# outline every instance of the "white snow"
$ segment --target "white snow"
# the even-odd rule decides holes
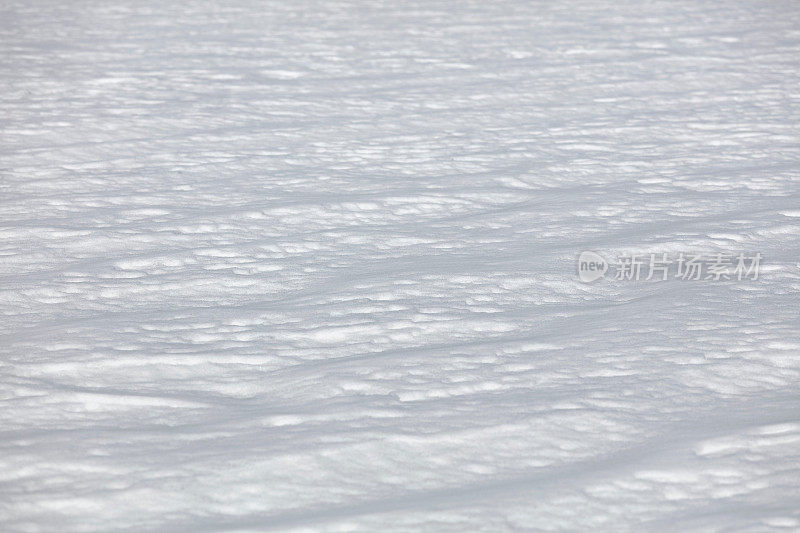
[[[0,5],[0,528],[5,532],[54,531],[799,531],[800,518],[800,4],[790,1],[338,1],[124,2],[120,0],[69,2],[7,0]],[[586,249],[603,255],[761,252],[764,264],[757,280],[578,281],[575,258]]]

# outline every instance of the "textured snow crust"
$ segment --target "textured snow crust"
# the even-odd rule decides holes
[[[800,520],[800,4],[793,1],[348,2],[344,1],[199,2],[6,0],[0,6],[0,530],[5,532],[398,531],[799,531]],[[764,265],[757,281],[578,281],[575,260],[586,249],[603,255],[760,252]]]

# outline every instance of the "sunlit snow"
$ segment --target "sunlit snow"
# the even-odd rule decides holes
[[[0,523],[2,532],[403,531],[799,531],[800,510],[800,3],[793,1],[229,1],[0,1]],[[620,258],[651,258],[760,256],[758,277],[722,272],[719,279],[682,279],[675,269],[636,280]],[[581,283],[577,260],[582,251],[598,276]]]

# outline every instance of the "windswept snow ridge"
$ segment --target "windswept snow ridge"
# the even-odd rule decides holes
[[[482,1],[64,2],[9,0],[0,5],[0,525],[2,532],[91,531],[799,531],[800,514],[800,3],[789,1],[676,2],[648,1],[501,2]],[[638,254],[761,254],[758,279],[613,279],[580,283],[575,258],[587,249],[606,259]]]

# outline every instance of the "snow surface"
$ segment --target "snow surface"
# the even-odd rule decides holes
[[[0,522],[1,531],[674,531],[799,531],[800,518],[800,3],[793,1],[348,2],[344,1],[222,2],[4,0],[0,5]],[[575,260],[583,249],[602,253],[759,252],[765,257],[758,281],[578,282]]]

